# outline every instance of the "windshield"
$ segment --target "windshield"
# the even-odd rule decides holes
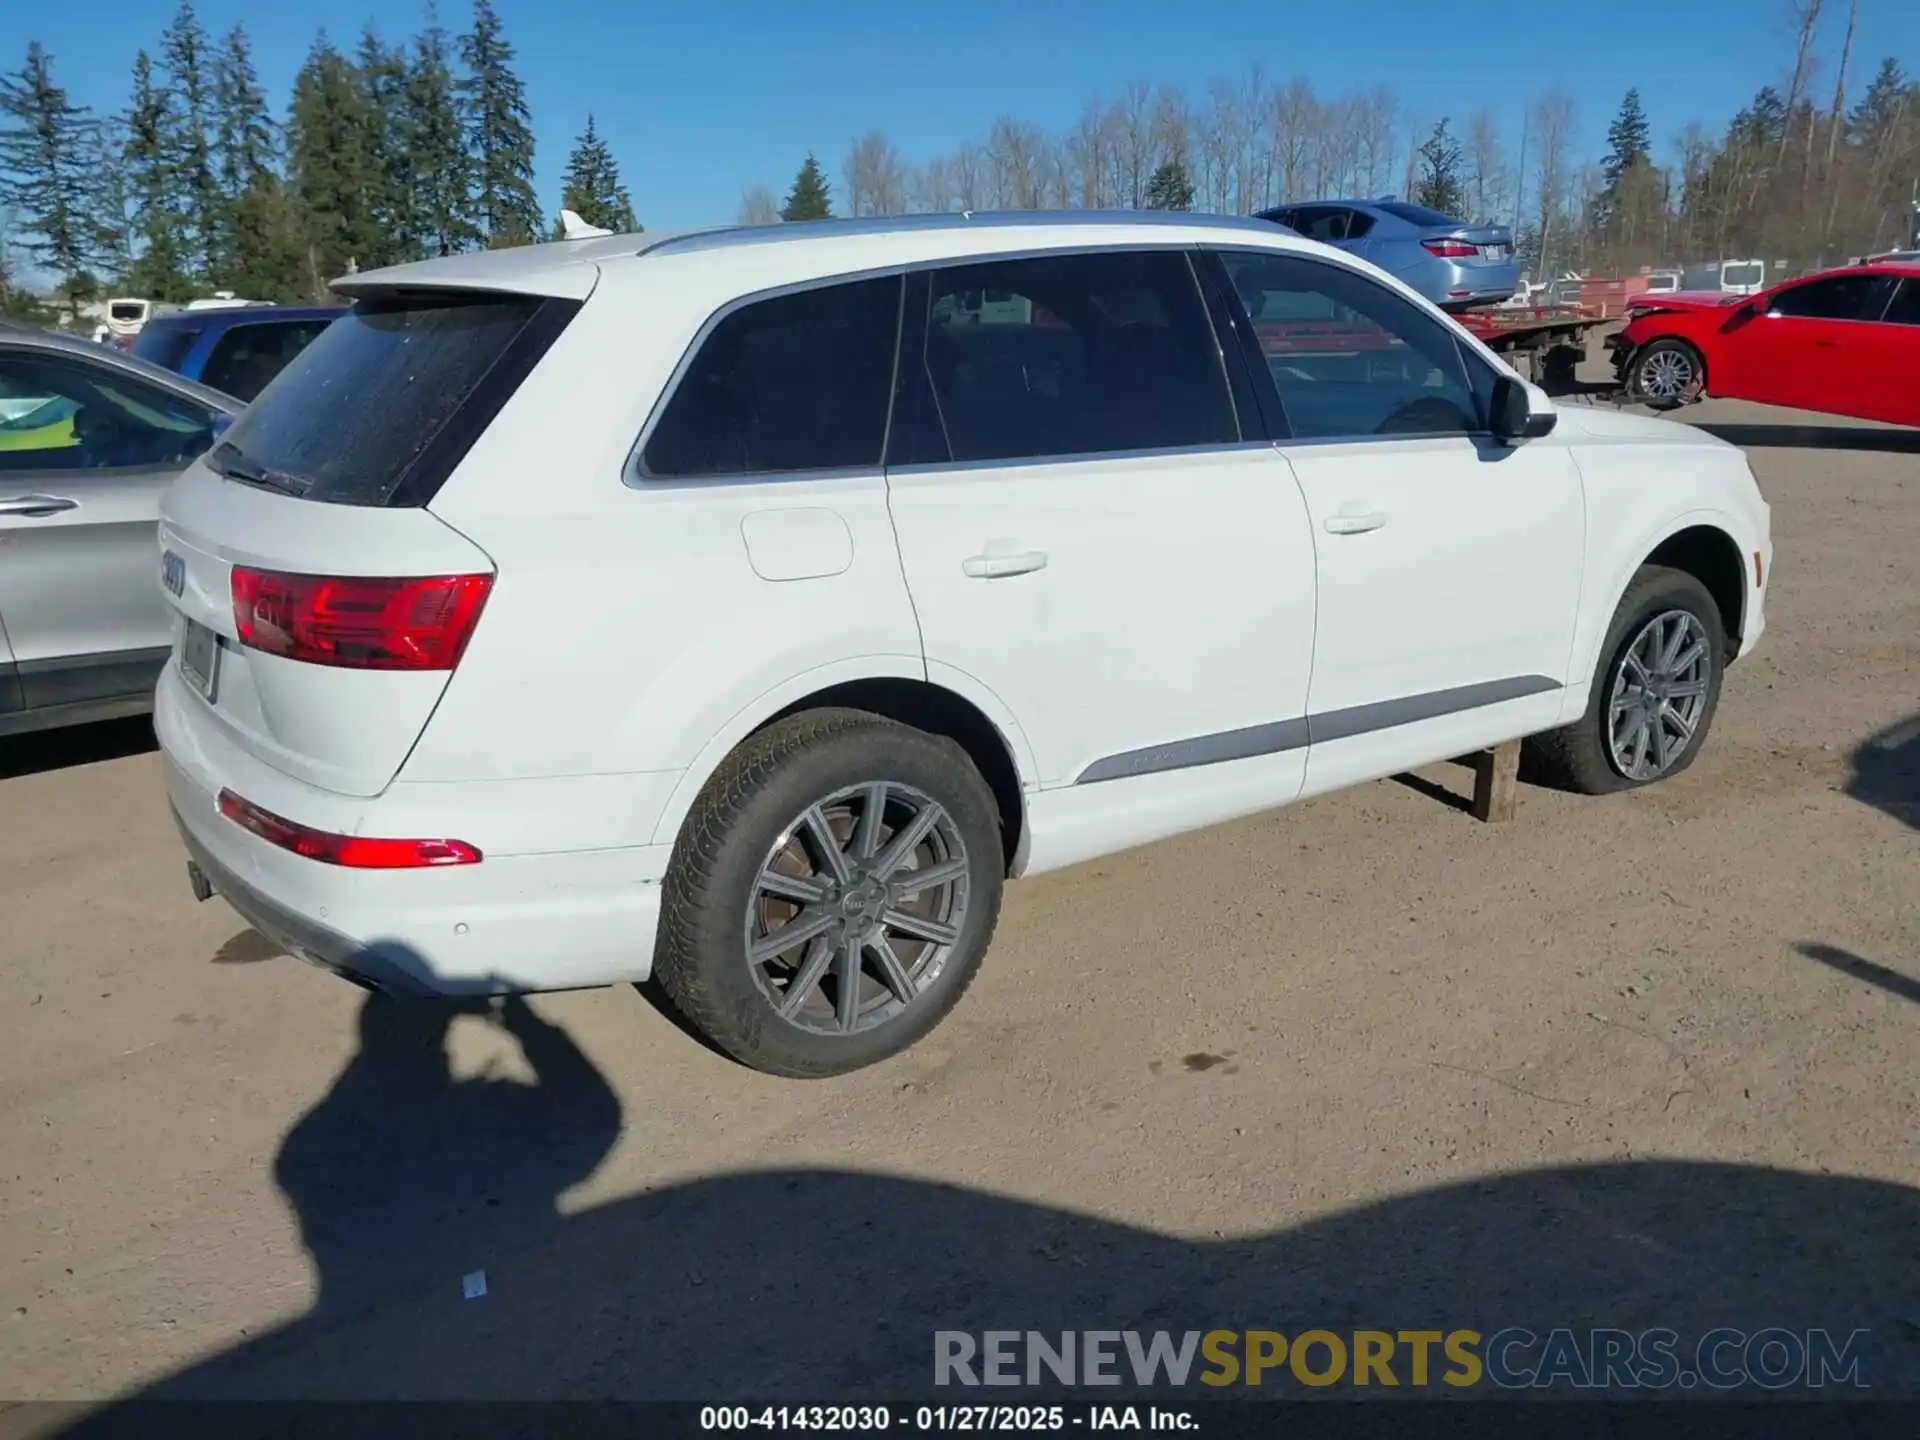
[[[389,503],[411,469],[521,333],[542,303],[538,297],[442,293],[421,299],[363,301],[331,324],[272,380],[209,458],[215,469],[233,478],[327,502],[377,506]]]
[[[1765,283],[1765,267],[1764,262],[1731,262],[1723,267],[1722,284],[1728,286],[1751,286],[1756,287]]]
[[[1463,223],[1456,218],[1428,208],[1407,202],[1379,202],[1372,207],[1417,226],[1428,227],[1457,228]]]

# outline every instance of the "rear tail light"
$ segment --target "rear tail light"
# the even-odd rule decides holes
[[[340,835],[313,829],[262,809],[225,788],[218,795],[218,808],[223,816],[271,844],[308,859],[349,868],[376,869],[408,869],[479,863],[483,857],[479,850],[466,842],[450,839],[395,839]]]
[[[1422,247],[1434,256],[1442,258],[1462,258],[1478,256],[1479,251],[1478,246],[1464,241],[1445,239],[1421,241]]]
[[[280,572],[237,566],[232,570],[232,596],[237,636],[242,645],[267,653],[310,663],[356,669],[424,671],[453,670],[463,653],[490,591],[492,575],[480,574],[407,578],[334,577]]]

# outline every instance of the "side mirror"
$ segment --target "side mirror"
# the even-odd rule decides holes
[[[1551,433],[1557,422],[1557,412],[1551,408],[1534,410],[1529,387],[1515,377],[1502,374],[1496,381],[1492,399],[1490,420],[1492,433],[1499,439],[1510,442],[1541,438]]]

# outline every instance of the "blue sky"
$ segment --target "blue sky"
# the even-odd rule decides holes
[[[855,135],[877,126],[914,162],[979,136],[1003,112],[1064,131],[1095,90],[1109,95],[1133,78],[1182,84],[1199,97],[1209,79],[1260,61],[1270,77],[1306,76],[1323,96],[1360,85],[1391,84],[1412,112],[1430,118],[1492,106],[1513,143],[1530,93],[1554,84],[1577,99],[1582,156],[1599,154],[1606,126],[1628,85],[1640,86],[1659,152],[1692,119],[1716,133],[1762,83],[1784,84],[1793,52],[1784,0],[1614,0],[1606,5],[1469,6],[1388,0],[1343,4],[1229,0],[832,0],[809,7],[730,0],[496,0],[534,112],[541,205],[552,212],[565,157],[590,108],[615,153],[644,225],[665,229],[733,220],[742,187],[759,182],[781,195],[810,147],[833,174]],[[104,112],[124,107],[135,48],[156,48],[173,0],[73,0],[73,4],[8,4],[0,21],[0,68],[17,68],[28,40],[40,39],[74,98]],[[392,3],[362,12],[320,0],[201,0],[200,17],[212,33],[243,22],[277,108],[322,22],[345,49],[370,17],[390,40],[418,28],[419,7]],[[1862,0],[1853,71],[1863,79],[1884,54],[1920,63],[1920,34],[1909,0]],[[1834,0],[1815,93],[1829,97],[1846,11]],[[442,23],[457,33],[470,14],[462,0],[441,0]]]

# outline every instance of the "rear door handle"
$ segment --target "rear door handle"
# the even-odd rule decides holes
[[[39,518],[75,509],[80,503],[70,498],[35,494],[0,499],[0,515],[15,515]]]
[[[968,557],[963,562],[963,572],[969,577],[987,579],[1015,576],[1041,570],[1049,563],[1047,554],[1038,550],[1012,554],[985,554]]]
[[[1332,534],[1343,535],[1359,534],[1382,528],[1388,521],[1384,513],[1373,511],[1344,510],[1325,519],[1324,528]]]

